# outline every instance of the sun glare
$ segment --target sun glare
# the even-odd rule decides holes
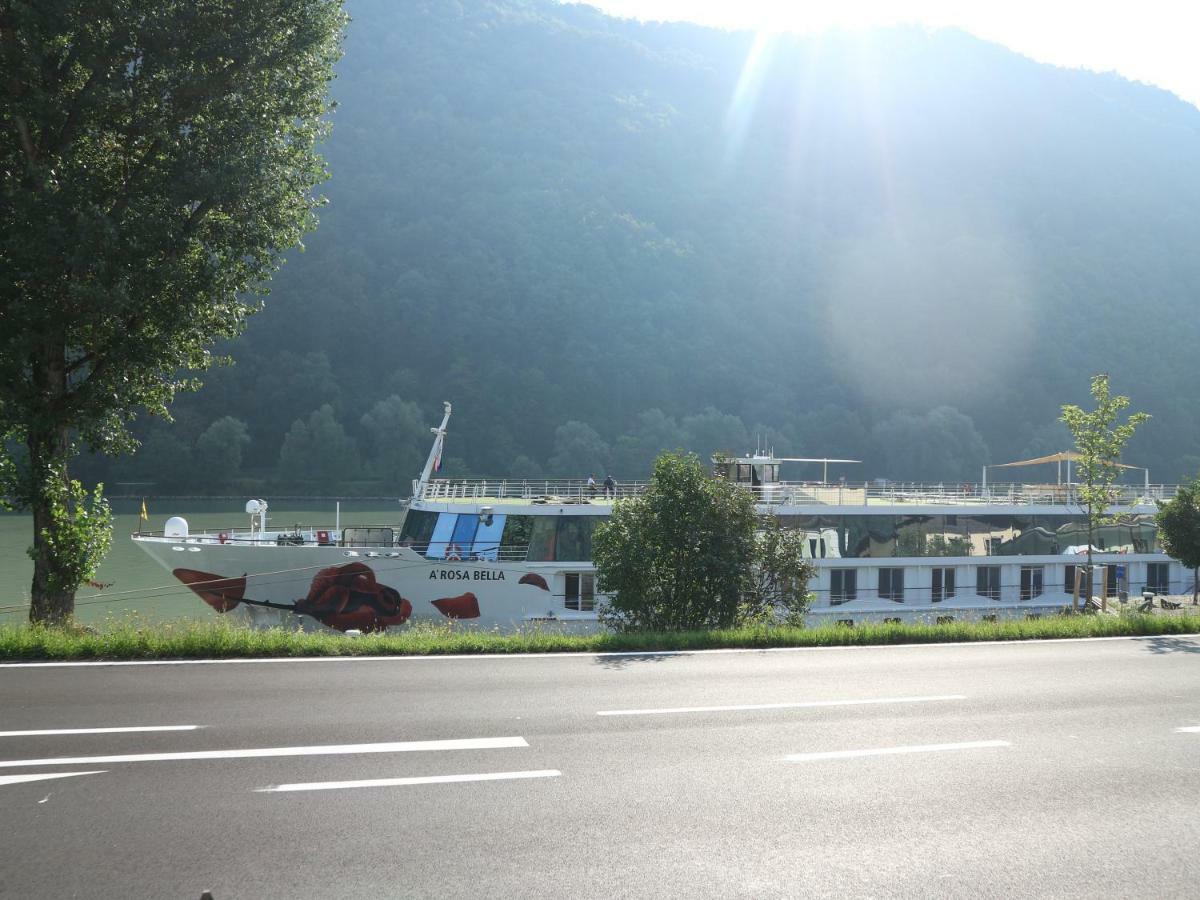
[[[1200,106],[1200,66],[1195,66],[1194,37],[1200,30],[1200,5],[1176,0],[1144,0],[1136,5],[1095,2],[1091,0],[1008,0],[1004,3],[971,0],[840,0],[836,2],[805,2],[798,0],[610,0],[584,0],[611,15],[648,20],[690,21],[713,27],[768,32],[811,33],[913,24],[931,28],[957,28],[1045,63],[1101,71],[1115,71],[1129,78],[1165,88]]]

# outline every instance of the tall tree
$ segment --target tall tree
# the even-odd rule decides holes
[[[1193,605],[1200,603],[1200,475],[1190,483],[1179,487],[1174,498],[1166,502],[1160,502],[1157,518],[1161,543],[1165,552],[1193,570]]]
[[[73,613],[75,588],[95,566],[110,525],[99,490],[88,504],[67,470],[80,442],[110,453],[133,448],[126,426],[139,407],[164,417],[176,390],[197,386],[185,374],[208,367],[213,340],[236,336],[255,306],[244,293],[261,294],[281,255],[315,225],[313,189],[327,174],[314,145],[327,132],[328,87],[346,19],[340,0],[83,0],[0,0],[0,210],[0,437],[24,443],[28,455],[8,484],[19,505],[33,512],[32,620],[58,622]]]
[[[357,447],[336,417],[332,406],[325,404],[311,414],[307,420],[296,420],[286,436],[280,451],[278,471],[285,483],[292,485],[305,485],[322,490],[334,490],[346,472],[355,472],[360,468]]]
[[[1075,470],[1080,482],[1077,491],[1088,521],[1087,567],[1091,579],[1095,528],[1111,519],[1107,511],[1115,499],[1114,483],[1120,471],[1120,454],[1138,426],[1150,418],[1147,413],[1131,413],[1123,423],[1117,422],[1131,400],[1123,395],[1111,396],[1108,375],[1103,373],[1092,376],[1090,390],[1097,407],[1089,412],[1073,404],[1063,405],[1061,418],[1073,436],[1079,456]]]
[[[228,487],[241,473],[244,451],[251,441],[246,424],[237,418],[225,415],[211,424],[197,439],[192,453],[194,483],[202,490],[214,490]]]

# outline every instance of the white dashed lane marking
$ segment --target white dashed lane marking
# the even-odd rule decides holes
[[[257,792],[294,792],[348,789],[354,788],[404,786],[528,779],[560,777],[562,773],[558,770],[534,770],[528,771],[407,777],[345,781],[283,784],[257,789]]]
[[[86,765],[118,763],[276,757],[343,755],[460,750],[478,750],[529,747],[523,737],[499,737],[495,738],[483,738],[290,747],[260,748],[130,754],[82,757],[67,757],[0,761],[0,768],[30,767],[60,765]]]
[[[92,774],[101,774],[104,770],[94,771],[43,773],[11,775],[0,776],[0,786],[22,783],[59,779]]]
[[[778,703],[714,706],[613,710],[598,711],[595,715],[608,717],[620,716],[659,715],[693,713],[794,709],[874,705],[948,701],[966,699],[966,695],[936,695],[928,696],[790,702]]]
[[[788,762],[803,762],[887,755],[921,753],[1007,747],[1011,746],[1010,742],[999,740],[980,741],[892,747],[833,751],[793,754],[783,758]]]
[[[193,731],[204,727],[197,725],[170,725],[168,726],[135,726],[84,728],[7,731],[0,732],[0,737],[55,736],[98,734]]]

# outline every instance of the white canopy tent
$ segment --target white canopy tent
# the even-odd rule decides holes
[[[1063,463],[1066,462],[1066,484],[1071,485],[1071,463],[1083,459],[1082,455],[1075,451],[1062,451],[1046,456],[1001,464],[987,465],[983,466],[983,485],[986,489],[988,478],[988,469],[993,468],[1005,468],[1022,467],[1054,463],[1057,467],[1057,484],[1063,485]],[[1149,491],[1149,468],[1119,463],[1113,463],[1116,467],[1129,470],[1142,470],[1144,474],[1144,487]]]

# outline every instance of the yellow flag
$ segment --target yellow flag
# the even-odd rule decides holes
[[[143,497],[141,504],[140,516],[140,520],[148,521],[148,515],[146,505],[144,498]]]

